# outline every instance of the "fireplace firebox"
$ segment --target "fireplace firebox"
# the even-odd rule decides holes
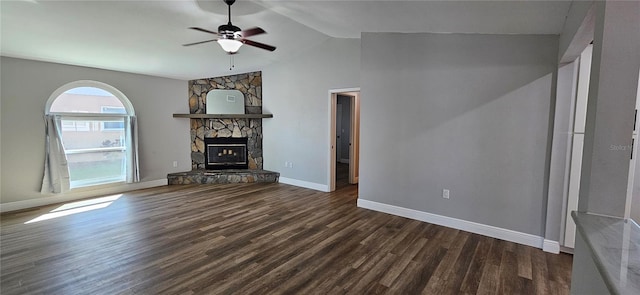
[[[248,152],[247,148],[248,138],[205,138],[205,169],[210,170],[237,169],[248,169]]]

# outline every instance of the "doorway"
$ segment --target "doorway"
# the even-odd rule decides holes
[[[329,91],[330,114],[329,139],[330,137],[329,154],[329,171],[328,176],[330,191],[334,191],[338,188],[354,185],[358,183],[359,169],[359,136],[360,102],[360,88],[351,88],[349,89],[338,89]]]

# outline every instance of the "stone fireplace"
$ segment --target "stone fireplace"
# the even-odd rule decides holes
[[[206,169],[205,160],[205,138],[247,138],[248,164],[248,169],[263,169],[262,156],[262,119],[228,118],[230,119],[191,119],[191,149],[192,169]],[[206,96],[209,91],[215,89],[232,89],[239,90],[245,96],[245,114],[262,114],[262,81],[261,72],[252,72],[250,73],[189,81],[189,105],[191,114],[206,114]]]
[[[262,114],[262,72],[254,72],[220,77],[192,80],[188,82],[188,91],[189,115],[181,116],[190,118],[191,149],[192,171],[168,174],[168,184],[211,183],[262,182],[278,182],[279,173],[263,170],[263,162],[262,143],[263,137],[261,116],[250,118],[240,115],[236,116],[224,114],[220,117],[196,116],[202,114],[207,114],[206,109],[207,94],[213,89],[238,90],[244,95],[245,115],[252,114]]]

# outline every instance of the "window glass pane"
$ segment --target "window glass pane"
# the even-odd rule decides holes
[[[123,150],[120,151],[112,151],[92,152],[72,154],[67,155],[70,175],[71,187],[79,187],[103,183],[117,182],[125,180],[124,174],[125,168],[125,154]]]
[[[76,121],[62,120],[62,130],[65,131],[90,131],[91,126],[90,126],[89,122],[83,121]]]
[[[102,108],[105,107],[111,107],[123,110],[125,110],[124,106],[120,100],[112,94],[99,88],[91,87],[78,87],[67,91],[60,95],[51,105],[50,112],[78,112],[99,113],[103,113]]]
[[[109,123],[117,123],[124,127],[124,122],[105,121],[98,118],[90,120],[62,120],[62,138],[69,166],[71,186],[76,187],[102,183],[121,181],[125,180],[125,132],[124,128],[105,130],[102,126]],[[87,130],[81,128],[79,130],[78,126],[85,126]],[[73,125],[75,129],[64,127]]]
[[[103,123],[102,128],[105,130],[115,130],[124,129],[124,122],[120,121],[107,121]],[[124,107],[122,107],[102,106],[101,110],[103,114],[104,113],[126,114],[126,111]]]
[[[109,113],[122,114],[126,114],[126,111],[124,107],[117,107],[103,106],[102,109],[102,113]]]
[[[65,93],[74,94],[85,95],[106,96],[113,96],[111,93],[102,89],[94,87],[78,87],[65,91]]]
[[[107,130],[122,129],[124,128],[124,124],[123,122],[119,122],[109,121],[103,123],[103,129]]]

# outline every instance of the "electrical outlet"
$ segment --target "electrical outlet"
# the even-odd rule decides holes
[[[443,189],[442,193],[442,197],[445,199],[449,199],[450,197],[450,191],[447,189]]]
[[[289,168],[292,168],[293,167],[293,163],[291,162],[289,162]]]
[[[178,161],[173,161],[173,167],[175,167],[173,168],[178,167]]]

